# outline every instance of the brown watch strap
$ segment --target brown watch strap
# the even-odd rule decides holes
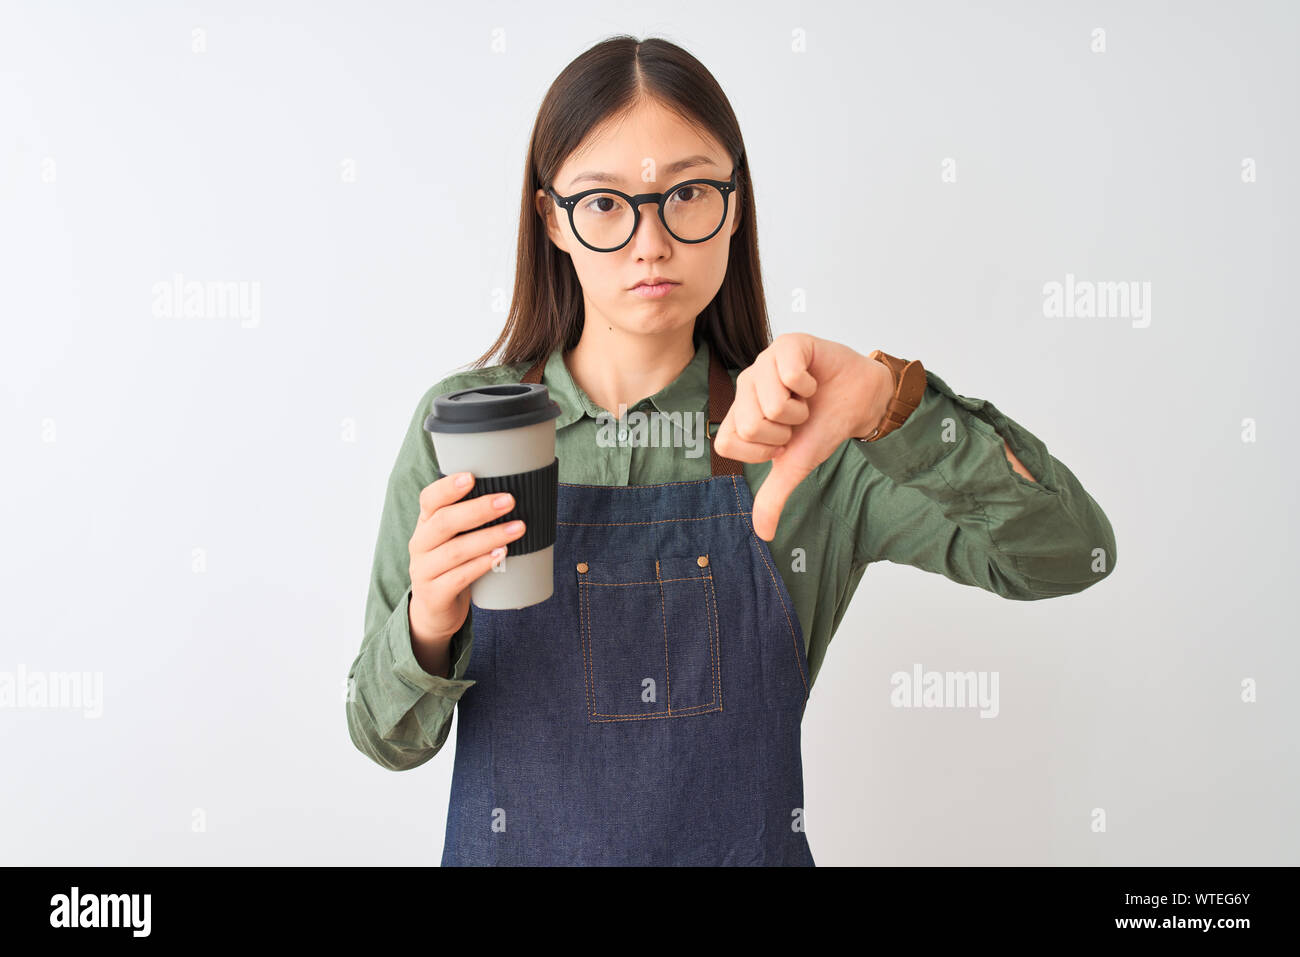
[[[906,360],[895,357],[876,349],[867,358],[880,361],[888,367],[894,379],[894,392],[887,405],[884,418],[880,426],[862,441],[876,441],[900,427],[920,404],[924,396],[927,383],[925,371],[920,360]]]

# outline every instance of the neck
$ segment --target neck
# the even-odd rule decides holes
[[[628,407],[657,392],[676,379],[693,358],[696,350],[692,340],[693,324],[653,334],[632,334],[597,323],[586,322],[578,343],[564,358],[574,381],[598,406],[618,416],[620,404]]]

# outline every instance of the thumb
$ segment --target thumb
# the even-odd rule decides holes
[[[787,446],[772,459],[772,466],[755,496],[753,512],[753,523],[756,534],[766,541],[771,541],[774,537],[780,515],[788,498],[794,490],[812,470],[812,466],[801,463],[791,455]]]

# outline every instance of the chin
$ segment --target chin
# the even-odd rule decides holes
[[[643,308],[640,315],[632,319],[627,325],[626,330],[643,334],[659,334],[671,331],[684,326],[691,327],[693,323],[693,314],[688,317],[687,313],[678,306],[668,307],[660,305],[658,308]]]

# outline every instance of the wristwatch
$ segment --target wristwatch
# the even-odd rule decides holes
[[[877,441],[901,426],[922,401],[927,383],[925,371],[920,360],[906,360],[895,357],[876,349],[867,357],[884,363],[889,369],[894,379],[894,392],[889,401],[881,425],[875,428],[868,436],[862,437],[862,441]]]

